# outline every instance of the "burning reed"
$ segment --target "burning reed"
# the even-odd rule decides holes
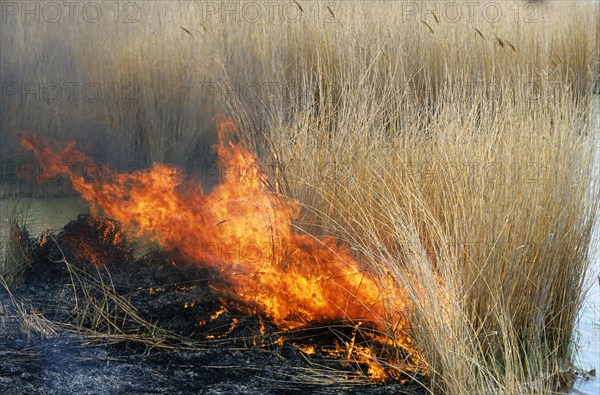
[[[408,297],[391,282],[374,276],[357,262],[348,247],[331,237],[321,239],[293,230],[292,221],[298,216],[299,204],[272,191],[255,155],[240,144],[236,124],[226,120],[219,125],[219,142],[216,146],[219,168],[255,168],[255,173],[239,179],[234,174],[226,174],[222,183],[218,184],[207,194],[199,182],[184,179],[181,170],[171,165],[156,164],[150,169],[120,174],[113,180],[74,176],[70,168],[94,162],[71,143],[61,150],[52,150],[42,138],[23,134],[22,145],[33,152],[42,167],[55,170],[46,174],[49,179],[60,175],[69,176],[75,190],[90,203],[94,214],[102,213],[118,221],[129,236],[148,237],[167,250],[176,251],[185,261],[215,271],[223,280],[221,284],[212,283],[211,287],[224,297],[226,303],[248,313],[264,316],[283,330],[313,327],[317,325],[340,324],[376,330],[382,342],[400,350],[404,356],[395,363],[394,371],[419,371],[425,368],[410,336]],[[385,380],[390,374],[378,364],[368,348],[357,346],[353,339],[347,350],[347,359],[360,349],[360,362],[369,363],[372,379]],[[105,230],[99,229],[99,240],[114,244],[121,244],[122,234],[109,226]],[[86,254],[86,261],[101,266],[112,260],[100,251]],[[90,250],[85,246],[81,246],[82,253]]]
[[[135,103],[111,100],[41,105],[30,95],[21,100],[7,100],[1,109],[3,134],[9,136],[1,156],[23,161],[16,132],[39,130],[51,141],[77,139],[95,159],[122,167],[124,158],[135,161],[137,171],[124,174],[132,182],[143,176],[153,179],[152,189],[140,184],[127,190],[105,184],[105,194],[84,177],[78,189],[127,225],[158,227],[157,238],[168,246],[180,241],[165,229],[181,226],[199,231],[181,239],[217,236],[221,229],[245,240],[234,224],[256,227],[286,219],[272,231],[277,254],[298,262],[323,258],[344,274],[321,291],[336,290],[325,303],[329,316],[371,325],[391,340],[407,318],[414,346],[430,371],[429,390],[435,393],[550,393],[566,381],[574,355],[573,327],[583,294],[591,230],[598,211],[597,168],[597,138],[591,113],[593,84],[598,74],[598,3],[578,2],[566,8],[565,2],[494,2],[500,9],[498,22],[479,12],[456,21],[443,13],[445,3],[436,1],[430,14],[420,2],[349,2],[327,10],[315,17],[313,3],[290,3],[303,17],[293,23],[283,19],[250,22],[220,14],[201,21],[202,3],[146,2],[144,15],[153,17],[134,25],[97,24],[91,29],[74,24],[62,30],[39,24],[32,29],[43,39],[30,46],[23,25],[2,24],[3,49],[2,72],[27,82],[49,71],[66,81],[114,81],[139,87]],[[255,184],[244,188],[263,197],[256,199],[225,191],[224,185],[208,194],[189,184],[172,165],[198,172],[210,145],[217,140],[212,120],[217,111],[226,112],[239,123],[243,142],[276,166],[277,182],[267,189]],[[305,309],[297,316],[278,306],[285,297],[252,301],[251,305],[292,327],[316,313]],[[141,216],[135,198],[121,202],[136,213],[131,217],[116,207],[118,198],[144,192],[170,208],[164,211],[150,202],[151,217]],[[220,195],[254,204],[251,210],[238,212],[233,222],[217,215]],[[271,263],[254,272],[245,264],[227,266],[241,278],[274,277]],[[392,369],[405,351],[394,346],[372,357]],[[235,293],[280,291],[259,280]],[[212,219],[208,223],[182,221],[189,214]],[[337,238],[317,241],[306,234],[335,234]],[[235,149],[221,140],[222,154],[235,156]],[[292,300],[304,308],[311,302],[306,294]],[[295,278],[292,288],[321,274]],[[181,250],[188,257],[198,257],[192,247]],[[381,286],[382,298],[369,296]],[[316,256],[307,253],[319,245]],[[183,198],[170,193],[178,188]],[[66,158],[76,154],[70,146]]]

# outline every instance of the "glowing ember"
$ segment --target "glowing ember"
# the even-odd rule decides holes
[[[151,288],[147,291],[150,293],[148,294],[152,296],[159,292],[164,292],[164,289],[159,287],[157,288]]]
[[[315,354],[316,351],[314,345],[294,345],[304,353],[308,355],[312,355]]]
[[[234,318],[233,317],[232,322],[229,328],[221,337],[225,337],[231,333],[237,326],[239,322],[240,321],[236,318]]]
[[[228,310],[223,307],[221,307],[221,309],[217,311],[213,314],[210,316],[210,320],[213,321],[217,319],[220,315],[227,311]]]
[[[361,268],[347,247],[332,237],[320,239],[295,231],[291,225],[299,212],[299,204],[272,191],[259,167],[256,155],[234,141],[239,137],[236,125],[229,120],[219,125],[219,142],[216,146],[219,169],[235,169],[239,171],[222,171],[223,181],[209,193],[204,192],[199,182],[184,179],[182,171],[174,166],[155,163],[150,169],[118,174],[103,166],[102,174],[117,174],[109,180],[97,175],[71,174],[70,169],[74,166],[92,165],[94,161],[76,149],[73,142],[61,150],[53,151],[43,139],[24,134],[21,141],[23,147],[31,150],[45,170],[42,181],[61,175],[69,177],[75,190],[91,204],[94,213],[100,212],[120,222],[124,233],[138,237],[149,237],[166,249],[177,249],[188,261],[214,269],[222,274],[223,283],[214,287],[228,300],[251,313],[263,314],[283,329],[292,329],[320,322],[343,321],[353,324],[360,321],[365,325],[386,332],[381,322],[393,322],[398,326],[395,332],[401,346],[410,351],[410,338],[404,334],[408,326],[402,292],[390,286],[384,286]],[[346,347],[347,360],[356,353],[354,345]],[[373,359],[364,350],[361,362]],[[227,309],[223,308],[210,317],[214,320]],[[150,289],[150,295],[160,290]]]

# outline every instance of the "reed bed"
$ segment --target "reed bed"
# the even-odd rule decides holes
[[[278,3],[272,19],[259,2],[228,2],[234,11],[226,14],[220,2],[150,2],[136,3],[137,23],[116,23],[109,19],[92,25],[84,21],[28,24],[12,19],[0,26],[4,56],[0,62],[2,83],[79,81],[109,86],[103,99],[53,102],[18,93],[6,96],[2,108],[3,159],[21,165],[23,153],[17,149],[17,130],[38,130],[53,140],[77,139],[96,157],[123,169],[143,167],[155,161],[176,163],[196,175],[210,162],[210,144],[215,141],[215,113],[225,113],[240,123],[246,142],[260,153],[278,191],[301,202],[303,209],[296,226],[308,232],[335,234],[353,247],[365,267],[408,291],[415,340],[431,372],[427,390],[437,394],[550,393],[571,382],[568,371],[574,358],[573,328],[583,298],[591,231],[598,213],[597,158],[597,126],[592,115],[592,91],[600,70],[597,2],[488,2],[500,10],[493,18],[478,7],[469,15],[467,3],[455,3],[462,16],[458,21],[446,2],[341,2],[334,5],[306,1]],[[262,6],[262,17],[242,11]],[[112,86],[118,87],[120,97],[110,96]]]

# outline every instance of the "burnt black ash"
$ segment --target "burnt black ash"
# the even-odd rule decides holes
[[[127,240],[115,221],[83,214],[58,232],[43,235],[39,240],[33,240],[32,264],[24,284],[13,291],[14,301],[49,320],[78,330],[43,335],[0,327],[0,354],[0,387],[3,393],[209,393],[213,394],[320,393],[410,394],[423,393],[418,385],[393,382],[374,384],[354,380],[362,367],[357,363],[343,363],[319,351],[351,338],[353,327],[336,323],[284,333],[266,318],[237,308],[234,301],[223,300],[217,290],[228,282],[217,273],[184,260],[178,252],[152,249],[141,257],[135,258],[135,246]],[[140,319],[174,335],[161,344],[141,341]],[[90,341],[89,332],[124,335],[117,341]],[[6,306],[11,306],[11,298],[2,290],[0,300]],[[304,350],[309,344],[316,351],[308,357]],[[106,295],[117,295],[116,302]]]

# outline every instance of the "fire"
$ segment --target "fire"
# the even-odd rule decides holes
[[[227,311],[227,309],[226,308],[222,306],[221,308],[210,316],[210,320],[212,321],[216,320],[219,316]]]
[[[299,204],[273,191],[266,176],[260,169],[256,155],[237,142],[239,135],[235,122],[225,121],[219,125],[219,141],[216,147],[219,169],[239,169],[243,171],[222,171],[223,180],[207,194],[196,180],[185,180],[181,170],[172,165],[155,163],[150,169],[118,174],[104,166],[105,173],[116,175],[109,180],[95,175],[72,174],[71,167],[94,164],[93,160],[76,149],[74,141],[58,151],[53,151],[43,139],[24,134],[21,141],[24,148],[30,149],[46,171],[40,182],[60,175],[69,177],[75,190],[91,204],[92,209],[118,221],[126,235],[150,238],[166,249],[177,249],[187,261],[209,267],[221,273],[224,283],[214,286],[228,301],[235,301],[237,307],[267,317],[282,329],[294,329],[321,322],[342,321],[353,324],[358,322],[384,332],[383,321],[400,322],[397,335],[411,341],[403,333],[409,328],[403,314],[406,308],[401,290],[383,285],[361,267],[348,247],[331,237],[318,238],[296,231],[292,224],[300,209]]]
[[[164,292],[164,289],[160,287],[156,287],[158,288],[150,288],[148,291],[150,296],[156,295],[155,294],[160,292]]]
[[[297,348],[305,354],[308,355],[314,355],[316,352],[314,345],[310,344],[308,345],[295,345],[296,347]]]

